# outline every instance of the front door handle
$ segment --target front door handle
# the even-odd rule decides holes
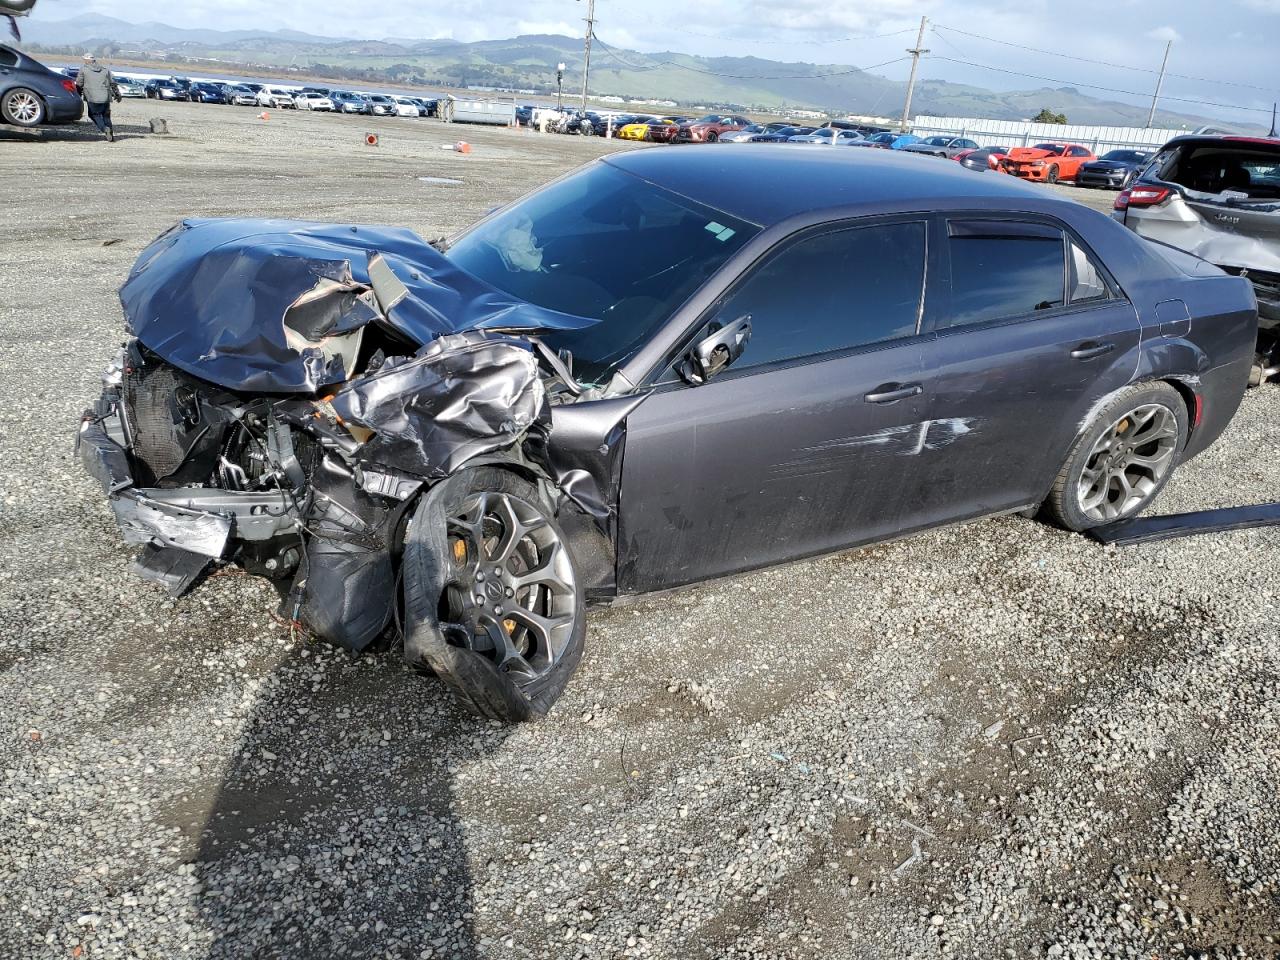
[[[890,383],[882,385],[874,391],[864,395],[864,401],[879,404],[887,404],[918,395],[924,391],[920,383],[902,384],[902,385]]]
[[[1115,343],[1095,343],[1090,341],[1086,341],[1071,351],[1070,356],[1075,359],[1082,360],[1088,360],[1108,353],[1115,349]]]

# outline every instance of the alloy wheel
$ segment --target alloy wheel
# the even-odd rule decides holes
[[[1140,406],[1124,414],[1101,435],[1092,447],[1078,482],[1077,494],[1080,509],[1091,521],[1110,522],[1138,512],[1156,492],[1173,466],[1179,438],[1179,427],[1174,413],[1163,404],[1153,403]]]
[[[8,113],[17,124],[24,125],[33,125],[39,122],[43,111],[43,106],[38,97],[24,90],[20,90],[10,95],[8,103]]]
[[[448,521],[450,573],[442,603],[442,620],[459,624],[467,631],[467,647],[486,658],[518,684],[528,684],[541,678],[558,663],[570,644],[575,625],[577,585],[568,553],[556,530],[538,507],[519,497],[507,493],[483,492],[471,495]]]

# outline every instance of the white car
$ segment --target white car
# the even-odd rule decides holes
[[[334,111],[333,101],[327,97],[311,92],[301,92],[294,97],[295,107],[300,110],[323,111]]]
[[[278,87],[268,87],[263,88],[257,95],[257,102],[259,106],[277,109],[296,109],[295,94],[291,91]]]
[[[409,98],[404,96],[392,96],[391,99],[396,103],[396,116],[417,118],[422,116],[422,111],[418,104],[413,101]]]

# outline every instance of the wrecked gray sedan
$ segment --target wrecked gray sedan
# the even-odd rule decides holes
[[[666,588],[898,536],[940,524],[1022,510],[1077,531],[1133,516],[1154,499],[1178,463],[1210,446],[1234,414],[1250,372],[1257,308],[1249,283],[1177,251],[1149,244],[1104,216],[1004,178],[980,178],[877,151],[796,151],[769,147],[750,152],[640,151],[603,159],[499,211],[450,241],[429,245],[403,229],[263,221],[185,221],[144,251],[120,293],[132,337],[79,428],[81,458],[106,491],[126,542],[142,546],[135,570],[180,594],[213,564],[232,563],[281,583],[286,615],[319,636],[358,651],[382,635],[401,639],[409,663],[436,671],[472,710],[496,719],[524,720],[547,711],[582,657],[587,602]]]

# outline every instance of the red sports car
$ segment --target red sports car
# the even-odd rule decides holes
[[[1073,144],[1051,143],[1041,143],[1031,147],[1015,147],[999,165],[1002,171],[1022,178],[1052,183],[1062,180],[1074,180],[1082,165],[1097,158],[1088,147]]]

